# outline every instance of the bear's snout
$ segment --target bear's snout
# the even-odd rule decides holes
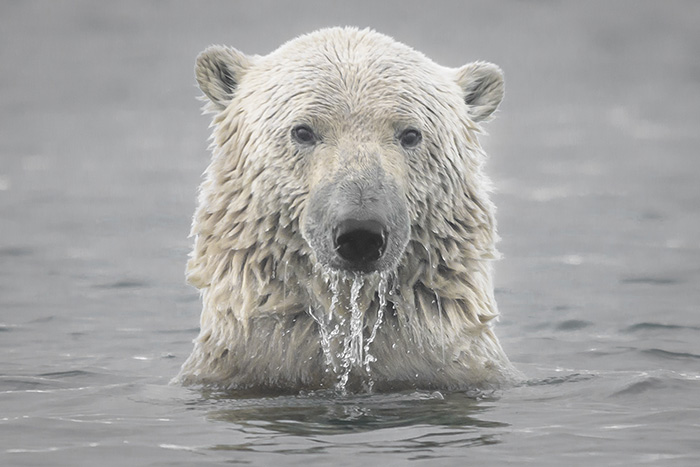
[[[361,270],[366,270],[385,253],[387,233],[385,224],[375,219],[363,220],[349,218],[339,222],[334,231],[334,250],[341,259],[349,264],[352,269]]]
[[[324,266],[333,270],[363,273],[392,270],[398,265],[408,240],[410,230],[405,196],[395,181],[380,168],[370,171],[359,172],[343,171],[313,191],[306,207],[306,213],[302,228],[302,234],[314,251],[316,260]]]

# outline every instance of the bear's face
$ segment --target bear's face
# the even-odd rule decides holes
[[[216,120],[220,130],[214,143],[222,147],[221,156],[236,159],[236,169],[247,172],[240,180],[251,185],[251,208],[264,216],[266,208],[276,211],[287,205],[316,261],[329,269],[363,272],[394,270],[400,263],[415,224],[425,223],[425,210],[434,205],[433,198],[440,198],[442,209],[458,211],[468,195],[470,166],[480,163],[469,159],[480,152],[463,150],[475,144],[474,123],[487,118],[497,107],[504,93],[501,71],[492,64],[476,63],[455,70],[438,66],[421,54],[382,35],[367,30],[333,29],[299,37],[266,57],[248,57],[232,49],[212,46],[198,57],[196,74],[200,87],[210,100],[210,109],[220,111]]]
[[[402,255],[409,238],[410,224],[404,174],[406,169],[402,154],[392,137],[370,139],[377,131],[367,132],[365,137],[360,136],[364,130],[334,129],[328,128],[308,150],[311,157],[309,195],[301,222],[302,234],[314,252],[318,262],[331,269],[365,272],[390,270],[396,267]],[[293,139],[298,140],[296,127],[293,131]]]

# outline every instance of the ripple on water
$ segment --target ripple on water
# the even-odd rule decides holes
[[[29,248],[21,247],[2,247],[0,250],[0,257],[20,257],[29,256],[33,254],[33,250]]]
[[[689,395],[696,394],[700,391],[700,374],[687,373],[683,373],[667,370],[656,370],[651,372],[644,372],[633,375],[625,380],[622,386],[612,392],[610,397],[615,398],[624,398],[637,399],[641,397],[650,402],[656,399],[666,400],[668,394],[685,394]],[[676,402],[683,406],[683,403],[679,398]]]
[[[141,280],[137,279],[126,278],[112,282],[96,284],[94,287],[100,289],[120,289],[143,288],[148,287],[150,284],[146,281]]]
[[[639,276],[630,276],[628,277],[624,277],[619,281],[623,284],[650,285],[669,285],[678,284],[682,282],[679,278],[665,277]]]
[[[623,397],[637,395],[651,391],[658,390],[662,390],[668,386],[664,379],[657,377],[643,377],[639,380],[626,384],[624,388],[615,392],[610,396],[615,397]]]
[[[228,422],[246,426],[250,425],[275,431],[299,435],[361,432],[387,428],[422,425],[434,425],[468,427],[488,427],[495,428],[508,426],[501,423],[485,420],[483,414],[489,410],[492,395],[480,395],[460,393],[450,394],[423,391],[383,394],[343,394],[335,390],[309,392],[295,396],[248,399],[220,398],[216,404],[217,408],[209,412],[208,419]]]
[[[643,331],[672,331],[685,330],[698,331],[700,330],[700,326],[688,326],[672,324],[667,324],[648,322],[642,322],[630,326],[624,329],[623,332],[632,333]]]
[[[572,319],[573,320],[568,320],[561,322],[556,325],[555,329],[559,331],[575,331],[580,330],[595,324],[589,321]]]
[[[575,383],[592,380],[597,377],[595,374],[585,373],[571,373],[564,375],[539,379],[533,379],[526,381],[523,385],[528,387],[539,386],[547,386],[558,385],[568,383]]]
[[[95,375],[95,373],[83,370],[69,370],[65,371],[61,371],[44,373],[37,375],[43,378],[62,379],[78,377],[91,377]]]
[[[642,353],[653,356],[658,358],[676,360],[682,359],[686,359],[695,360],[700,359],[700,355],[684,352],[674,352],[656,348],[642,350]]]
[[[18,327],[17,325],[13,324],[0,323],[0,332],[10,332],[14,330]]]
[[[0,392],[49,392],[67,389],[75,386],[75,380],[90,380],[99,375],[93,372],[81,370],[64,371],[44,373],[37,375],[4,375],[0,376]]]

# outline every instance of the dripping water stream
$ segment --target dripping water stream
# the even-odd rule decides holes
[[[337,378],[335,389],[340,392],[345,392],[350,376],[355,368],[364,373],[364,385],[370,392],[373,385],[370,365],[378,360],[371,352],[371,345],[375,340],[383,321],[387,305],[387,295],[392,294],[389,290],[389,273],[380,273],[376,288],[377,306],[376,317],[372,321],[372,316],[367,313],[366,305],[362,304],[361,295],[364,287],[373,287],[372,282],[365,275],[357,274],[351,276],[335,272],[327,272],[324,277],[331,293],[331,302],[328,312],[308,308],[308,313],[318,325],[320,343],[324,357],[325,373],[332,373]],[[365,328],[369,330],[365,339]],[[347,292],[349,284],[349,298]]]
[[[445,336],[443,324],[443,316],[441,302],[438,293],[434,290],[435,299],[437,306],[439,326],[441,337],[442,363],[445,364]]]

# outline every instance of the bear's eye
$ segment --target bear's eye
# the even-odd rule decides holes
[[[399,137],[400,144],[405,148],[412,148],[418,145],[422,139],[421,132],[415,129],[405,129]]]
[[[312,129],[307,125],[301,125],[295,126],[292,130],[292,136],[294,140],[301,144],[308,145],[314,144],[317,140],[316,136]]]

